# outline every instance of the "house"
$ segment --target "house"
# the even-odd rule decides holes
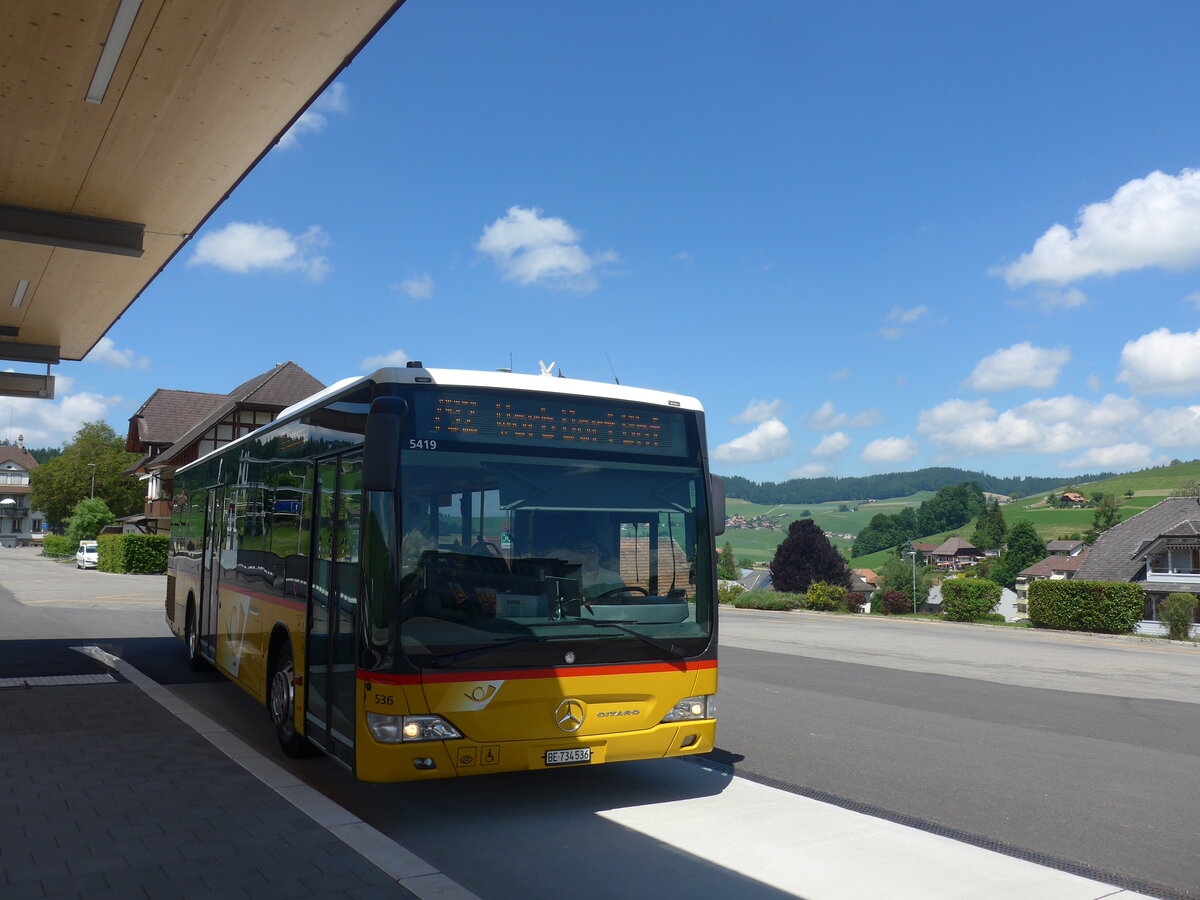
[[[923,565],[931,561],[929,558],[938,547],[938,543],[918,542],[911,542],[910,547],[913,552],[919,555],[919,564]]]
[[[985,555],[984,551],[977,548],[964,539],[956,536],[948,539],[929,553],[926,558],[936,567],[955,571],[974,564]]]
[[[876,589],[876,585],[868,581],[857,572],[862,571],[870,571],[868,570],[852,570],[850,592],[858,602],[860,608],[868,608],[870,600]]]
[[[177,468],[273,420],[284,409],[323,389],[324,385],[295,363],[286,361],[240,385],[226,395],[162,389],[156,390],[131,417],[126,442],[126,450],[144,455],[129,471],[148,483],[144,515],[129,517],[130,522],[151,533],[169,531],[172,476]]]
[[[739,583],[747,590],[773,590],[772,583],[772,576],[769,568],[754,568],[747,574],[740,579]]]
[[[1079,508],[1087,504],[1086,498],[1080,494],[1073,492],[1063,492],[1061,496],[1061,504],[1073,508]]]
[[[1052,555],[1019,572],[1016,577],[1015,589],[1017,596],[1017,612],[1027,614],[1027,593],[1029,584],[1038,580],[1068,580],[1074,578],[1079,567],[1087,557],[1087,550],[1082,550],[1073,556],[1063,555]],[[1077,543],[1075,542],[1057,541],[1049,543]]]
[[[18,435],[17,443],[13,445],[0,445],[0,547],[27,546],[41,535],[44,515],[30,507],[30,472],[39,465],[24,446],[24,435]]]
[[[1195,497],[1168,498],[1101,533],[1076,570],[1075,578],[1079,580],[1128,582],[1142,585],[1146,592],[1144,619],[1139,623],[1138,632],[1148,634],[1166,634],[1166,626],[1159,620],[1158,607],[1172,593],[1188,593],[1200,596],[1200,508]]]
[[[874,588],[878,587],[879,574],[870,569],[864,568],[854,569],[851,572],[867,584]]]
[[[1054,555],[1074,557],[1085,551],[1088,545],[1083,540],[1052,540],[1047,543],[1047,552]]]

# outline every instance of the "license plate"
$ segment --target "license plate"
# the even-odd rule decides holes
[[[584,763],[589,763],[591,759],[591,747],[557,750],[547,750],[545,756],[545,764],[549,766]]]

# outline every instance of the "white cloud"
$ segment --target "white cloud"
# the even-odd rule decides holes
[[[920,305],[910,309],[904,309],[897,307],[893,307],[891,311],[885,316],[885,321],[896,321],[902,324],[913,324],[929,312],[928,308],[924,305]]]
[[[501,270],[505,280],[514,280],[521,284],[543,284],[547,286],[585,292],[593,291],[599,285],[592,269],[601,264],[618,260],[617,254],[611,250],[591,256],[580,247],[580,235],[561,218],[542,217],[540,209],[512,206],[504,216],[486,227],[474,249],[490,256]]]
[[[292,234],[283,229],[259,223],[233,222],[223,228],[204,235],[197,243],[195,251],[187,263],[188,267],[200,265],[212,265],[223,270],[241,274],[262,270],[301,273],[311,281],[320,282],[332,268],[325,257],[317,255],[316,251],[328,244],[328,237],[319,226],[311,226],[304,234]]]
[[[1185,169],[1176,177],[1156,171],[1141,179],[1135,179],[1120,187],[1110,200],[1087,205],[1078,214],[1076,231],[1056,223],[1037,240],[1032,250],[1010,265],[992,270],[992,274],[1001,274],[1011,288],[1037,282],[1063,285],[1092,275],[1107,275],[1154,266],[1177,270],[1200,264],[1200,170]]]
[[[808,428],[815,430],[831,430],[841,428],[859,428],[870,427],[881,423],[884,419],[877,408],[868,409],[855,416],[851,416],[837,411],[835,405],[830,401],[826,401],[809,417]]]
[[[1061,369],[1072,357],[1067,348],[1049,349],[1036,347],[1027,341],[1016,344],[1009,348],[998,350],[980,361],[965,384],[979,391],[999,391],[1019,387],[1042,389],[1052,388],[1057,381]]]
[[[809,463],[787,471],[785,474],[785,478],[809,478],[820,477],[829,474],[831,470],[828,466],[818,463]]]
[[[279,140],[277,147],[283,151],[298,146],[298,140],[302,135],[319,133],[327,126],[330,114],[345,115],[349,108],[344,84],[336,81],[305,111]]]
[[[1089,375],[1086,381],[1086,386],[1092,391],[1097,392],[1101,389],[1102,385],[1101,379],[1094,373]]]
[[[1146,420],[1145,429],[1158,447],[1195,447],[1200,444],[1200,406],[1191,406],[1156,410]]]
[[[124,402],[120,396],[106,396],[91,392],[69,393],[73,385],[73,379],[57,374],[55,385],[56,399],[52,401],[20,398],[11,399],[11,439],[15,441],[18,435],[24,435],[25,446],[34,448],[59,446],[71,439],[84,423],[105,419],[110,408]],[[117,433],[122,434],[125,428],[117,427]]]
[[[825,456],[836,455],[844,451],[852,443],[852,439],[843,432],[838,431],[824,436],[810,453],[815,456]]]
[[[681,251],[675,254],[672,258],[675,261],[680,262],[686,265],[692,265],[694,261],[693,255],[686,251]]]
[[[768,401],[764,400],[751,400],[743,412],[732,418],[730,422],[739,423],[755,423],[762,422],[768,419],[775,418],[782,414],[785,408],[783,402],[778,399]]]
[[[427,299],[433,296],[434,288],[434,282],[430,274],[426,273],[418,277],[406,279],[391,287],[412,299]]]
[[[758,424],[752,431],[716,448],[712,454],[715,459],[729,463],[748,463],[766,461],[780,458],[788,453],[791,443],[788,429],[780,420],[773,418]]]
[[[1172,395],[1192,393],[1200,389],[1200,330],[1193,332],[1174,333],[1165,328],[1160,328],[1125,344],[1121,354],[1121,365],[1117,381],[1128,383],[1131,391],[1140,394],[1163,394]]]
[[[1189,303],[1195,307],[1200,309],[1200,292],[1194,292],[1187,295],[1183,298],[1183,302]]]
[[[851,370],[847,367],[843,367],[843,368],[829,374],[828,376],[831,380],[840,381],[846,380],[850,378],[852,374]]]
[[[873,465],[900,463],[911,459],[918,453],[919,448],[915,440],[908,436],[902,437],[892,437],[874,440],[867,444],[860,457],[864,462]]]
[[[986,401],[950,400],[920,413],[917,431],[925,435],[949,457],[1013,452],[1034,453],[1059,453],[1089,447],[1110,445],[1141,422],[1145,411],[1137,400],[1109,395],[1094,403],[1072,396],[1034,400],[998,414]]]
[[[385,367],[403,367],[411,359],[404,351],[398,349],[385,354],[364,358],[360,364],[360,370],[373,370]]]
[[[1104,447],[1092,448],[1074,459],[1061,460],[1058,464],[1060,468],[1075,471],[1127,469],[1143,468],[1150,465],[1153,451],[1151,447],[1140,443],[1123,443]]]
[[[1088,298],[1080,289],[1072,287],[1064,291],[1046,289],[1035,292],[1042,310],[1047,312],[1057,309],[1074,309],[1087,304]]]
[[[905,309],[898,307],[893,307],[889,313],[884,317],[884,321],[898,323],[891,325],[883,325],[876,333],[888,340],[896,340],[905,335],[909,326],[914,324],[929,313],[929,309],[924,304],[913,308]]]
[[[139,356],[132,350],[123,350],[116,348],[114,341],[107,337],[102,337],[84,359],[84,362],[98,363],[119,368],[147,369],[151,362],[145,357]]]

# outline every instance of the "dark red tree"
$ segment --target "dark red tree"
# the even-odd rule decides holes
[[[788,535],[778,547],[770,567],[773,586],[777,591],[793,593],[804,593],[813,582],[823,582],[848,588],[851,584],[851,572],[845,560],[825,536],[822,530],[810,519],[800,519],[790,523]]]

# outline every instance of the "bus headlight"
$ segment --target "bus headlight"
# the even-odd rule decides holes
[[[713,695],[703,695],[684,698],[677,702],[662,720],[663,723],[715,718],[715,707]]]
[[[375,740],[385,743],[415,742],[422,741],[459,739],[463,736],[455,727],[441,717],[433,715],[418,715],[396,716],[367,712],[367,725]]]

